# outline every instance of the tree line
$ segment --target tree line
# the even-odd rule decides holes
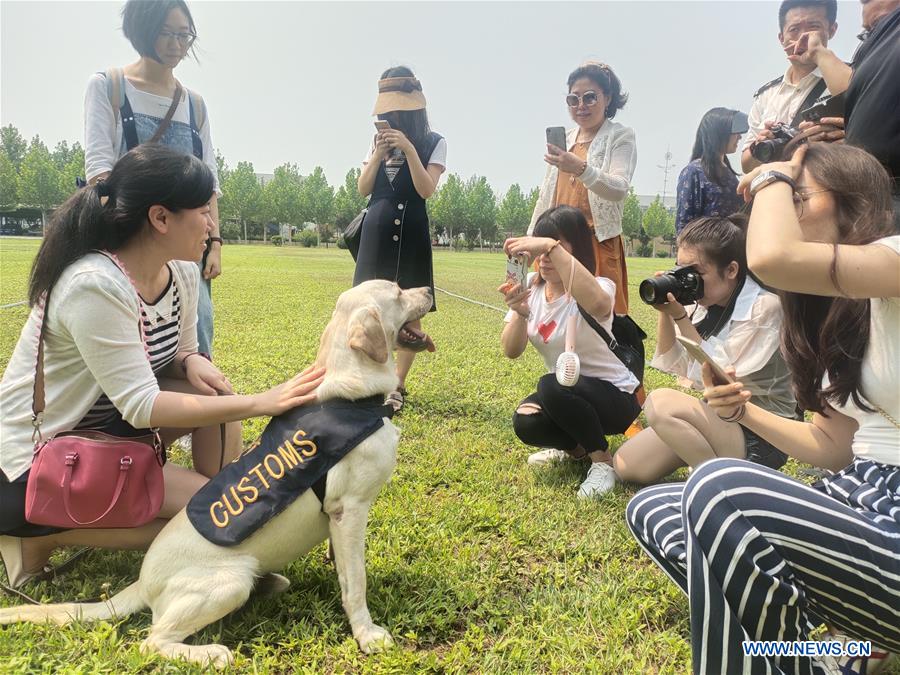
[[[272,177],[263,184],[250,161],[241,161],[231,168],[223,155],[217,152],[218,173],[223,196],[219,202],[222,237],[233,240],[265,240],[271,224],[288,225],[299,232],[314,224],[315,243],[335,241],[341,232],[366,205],[366,199],[357,192],[360,168],[350,169],[336,190],[328,181],[322,168],[318,166],[304,176],[296,163],[286,163],[276,168]],[[525,234],[538,196],[537,187],[526,192],[515,183],[502,195],[497,194],[484,176],[474,175],[466,180],[454,173],[445,177],[428,203],[433,240],[459,247],[497,244],[507,236]],[[84,176],[84,151],[80,143],[59,142],[51,152],[37,135],[27,143],[13,124],[0,129],[0,209],[7,211],[28,207],[40,210],[44,224],[49,212],[76,190],[76,178]],[[674,236],[674,218],[663,206],[659,196],[644,213],[632,189],[624,203],[623,232],[627,241],[639,240],[641,246],[632,248],[637,255],[655,255],[657,238],[670,241]]]

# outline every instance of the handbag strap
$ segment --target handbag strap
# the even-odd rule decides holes
[[[172,119],[180,101],[183,92],[183,88],[180,82],[176,79],[176,86],[172,101],[168,110],[165,116],[157,128],[153,136],[149,139],[148,143],[154,143],[159,141],[170,125]]]
[[[52,289],[52,285],[45,293],[38,306],[39,326],[36,361],[36,370],[33,389],[32,408],[32,441],[36,442],[42,439],[40,428],[43,421],[46,402],[45,397],[44,351],[46,332],[46,313],[49,307],[49,301]],[[138,323],[139,335],[149,363],[150,356],[142,325],[142,311],[140,297],[134,282],[123,265],[114,254],[108,251],[96,251],[112,261],[126,277],[137,295],[139,313]]]
[[[70,495],[72,475],[78,460],[78,453],[74,452],[66,454],[66,470],[62,480],[63,501],[66,513],[73,522],[83,526],[92,525],[108,515],[115,506],[123,490],[128,472],[133,462],[132,457],[125,456],[120,459],[120,469],[114,493],[108,506],[103,513],[92,520],[82,521],[73,515],[70,502]]]

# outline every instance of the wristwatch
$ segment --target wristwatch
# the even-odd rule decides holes
[[[751,182],[750,189],[750,193],[751,197],[755,196],[757,192],[767,186],[780,181],[788,184],[792,190],[796,190],[796,183],[791,177],[779,171],[770,170],[761,173]]]
[[[223,245],[223,241],[222,237],[218,236],[209,236],[207,241],[211,244],[216,242],[220,244],[221,245]]]

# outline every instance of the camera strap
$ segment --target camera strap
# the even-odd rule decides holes
[[[809,92],[798,108],[793,118],[790,123],[790,127],[797,128],[802,121],[802,112],[811,106],[824,92],[827,86],[824,77],[820,79]]]

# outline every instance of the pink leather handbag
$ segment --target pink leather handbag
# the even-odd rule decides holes
[[[35,445],[35,452],[26,487],[25,518],[30,523],[71,529],[80,528],[127,528],[140,526],[154,519],[161,508],[164,496],[163,465],[165,461],[164,448],[156,429],[141,437],[123,438],[92,430],[64,431],[43,442],[39,436],[45,405],[44,372],[44,353],[45,321],[42,315],[38,345],[37,364],[32,407]],[[45,310],[49,302],[49,290],[42,305]],[[126,273],[114,256],[108,255],[121,269]],[[139,324],[138,328],[143,342],[143,330]]]
[[[27,522],[66,528],[127,528],[140,526],[154,519],[162,506],[164,494],[162,445],[157,434],[134,438],[120,438],[96,431],[85,430],[60,433],[37,446],[26,488],[25,514]]]

